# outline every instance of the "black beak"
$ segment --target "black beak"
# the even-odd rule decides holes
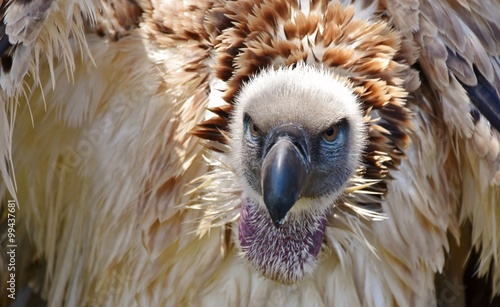
[[[288,124],[276,128],[271,132],[267,141],[264,162],[263,160],[261,183],[264,202],[269,212],[274,225],[278,228],[282,225],[283,220],[288,212],[300,197],[309,173],[309,153],[307,148],[306,135],[302,128],[296,125]]]

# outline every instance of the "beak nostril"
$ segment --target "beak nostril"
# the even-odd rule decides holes
[[[269,133],[269,137],[265,143],[263,153],[264,158],[271,148],[281,139],[287,139],[292,144],[293,144],[298,154],[307,161],[309,156],[307,142],[307,136],[305,132],[301,127],[293,124],[286,124],[276,127]]]
[[[300,155],[305,158],[306,156],[307,158],[307,151],[304,145],[304,144],[301,143],[297,141],[294,141],[293,144],[297,150],[298,150]]]

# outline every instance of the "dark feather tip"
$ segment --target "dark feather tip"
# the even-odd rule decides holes
[[[500,99],[499,95],[491,83],[476,69],[473,70],[477,78],[477,86],[470,86],[466,84],[462,83],[462,85],[467,92],[471,100],[481,114],[486,117],[493,127],[500,131]],[[477,113],[473,110],[471,114],[475,122],[480,119]]]
[[[4,34],[2,38],[0,40],[0,56],[4,54],[8,49],[11,46],[8,35],[6,34]]]

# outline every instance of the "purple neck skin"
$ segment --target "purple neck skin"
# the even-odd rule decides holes
[[[239,235],[240,246],[244,256],[251,265],[265,276],[274,280],[285,283],[292,283],[303,278],[311,273],[316,263],[316,258],[322,245],[326,223],[326,213],[322,215],[306,213],[299,218],[286,220],[282,227],[278,229],[274,226],[266,209],[248,198],[244,198],[240,212]]]

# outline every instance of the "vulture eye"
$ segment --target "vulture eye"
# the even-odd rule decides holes
[[[249,128],[250,132],[253,137],[258,137],[260,134],[260,130],[258,126],[256,125],[252,119],[250,119],[249,122]]]
[[[339,131],[339,126],[340,125],[336,124],[334,125],[333,125],[329,128],[323,132],[322,136],[326,142],[332,142],[337,138]]]

